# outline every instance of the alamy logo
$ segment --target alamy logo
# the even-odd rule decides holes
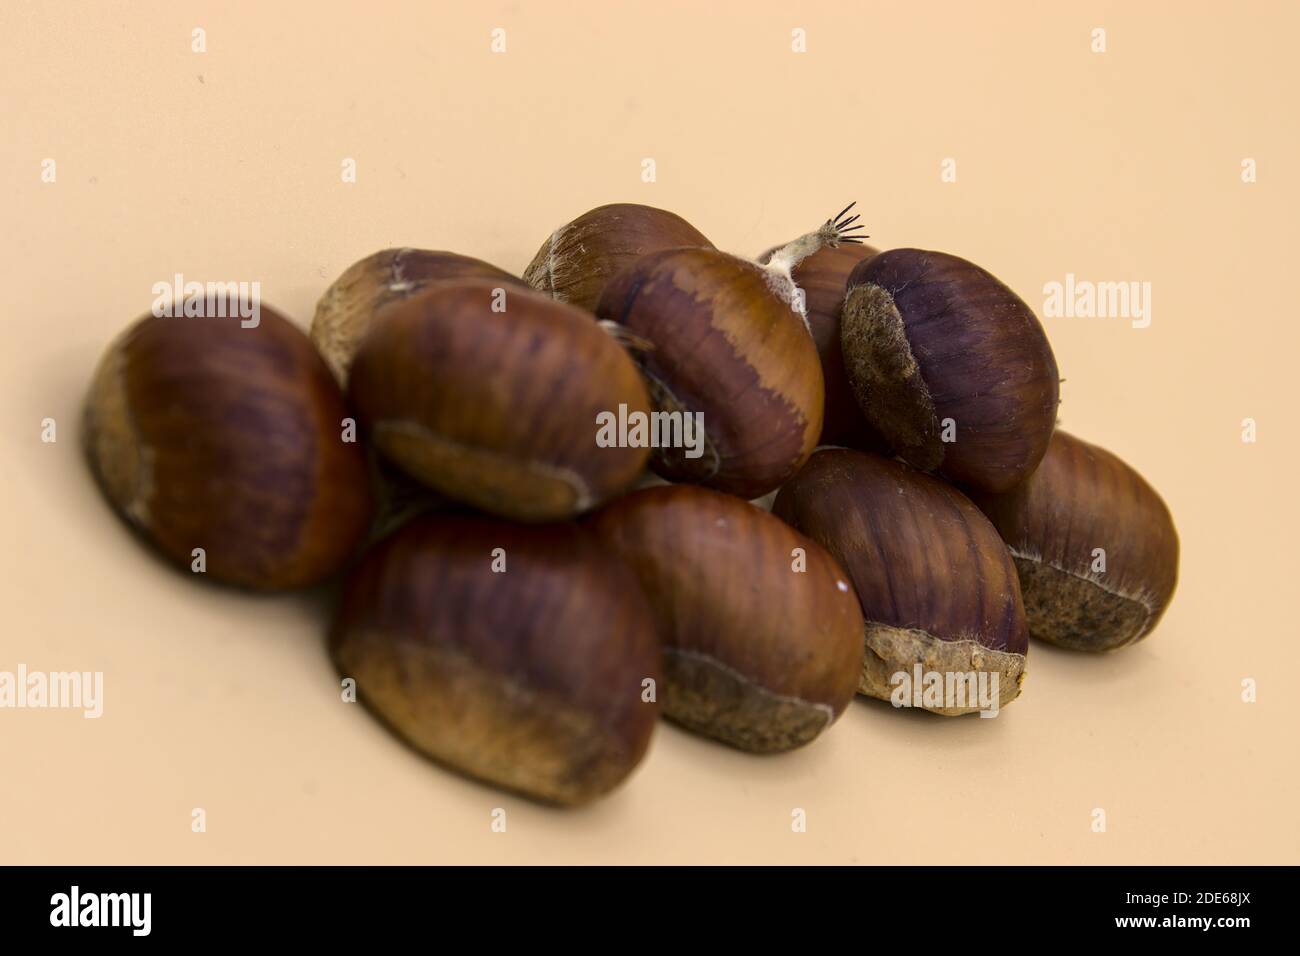
[[[598,447],[626,447],[685,448],[685,458],[697,459],[703,456],[705,437],[702,412],[660,411],[649,413],[638,411],[629,412],[627,404],[619,404],[618,412],[602,411],[596,415]]]
[[[82,893],[77,885],[73,885],[68,893],[56,893],[51,898],[50,924],[55,927],[130,927],[134,936],[149,936],[151,929],[151,893]]]
[[[891,703],[897,708],[910,707],[929,709],[978,710],[981,718],[997,716],[1000,708],[999,673],[983,671],[949,671],[925,670],[921,663],[916,663],[912,672],[898,671],[891,676]]]
[[[1113,318],[1130,319],[1133,328],[1147,328],[1151,323],[1151,283],[1134,281],[1109,281],[1097,282],[1076,279],[1074,273],[1067,273],[1064,282],[1050,281],[1043,286],[1044,302],[1043,313],[1046,318]]]
[[[0,709],[81,709],[85,718],[92,719],[99,718],[103,711],[103,672],[54,672],[28,671],[26,665],[20,663],[16,672],[0,671]]]
[[[185,281],[182,274],[176,273],[171,282],[161,281],[152,285],[154,299],[151,311],[154,317],[239,318],[241,328],[256,328],[260,323],[260,282],[209,282]]]

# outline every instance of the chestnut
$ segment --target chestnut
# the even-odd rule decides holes
[[[347,581],[330,635],[331,655],[341,676],[355,679],[359,700],[417,750],[468,775],[544,801],[567,805],[584,803],[612,789],[634,769],[647,750],[660,707],[644,689],[661,680],[661,657],[650,613],[635,577],[586,530],[569,523],[520,525],[484,517],[430,515],[404,526],[369,552]]]
[[[338,277],[319,300],[310,331],[311,336],[340,383],[345,386],[353,355],[377,311],[389,302],[415,294],[432,282],[451,279],[489,279],[508,287],[527,287],[523,280],[487,262],[452,252],[405,248],[389,248],[372,254],[353,264]]]
[[[622,497],[588,520],[604,542],[635,571],[650,602],[664,654],[663,706],[666,716],[690,729],[745,750],[760,752],[782,751],[808,743],[836,720],[853,698],[861,668],[863,619],[846,575],[824,549],[768,513],[740,499],[688,484],[647,488]]]
[[[688,441],[656,449],[651,466],[668,480],[698,483],[747,498],[759,498],[792,476],[815,446],[822,427],[823,381],[817,350],[800,317],[780,295],[768,270],[754,263],[713,249],[677,249],[652,253],[636,260],[605,285],[596,313],[649,343],[646,349],[634,350],[658,412],[684,416],[684,422],[703,428],[693,447]]]
[[[825,547],[846,570],[854,586],[865,618],[865,650],[858,692],[889,701],[898,684],[897,674],[912,674],[916,666],[945,678],[981,672],[997,676],[998,707],[1016,698],[1021,690],[1029,635],[1015,567],[997,531],[973,503],[950,485],[894,460],[852,449],[819,449],[798,474],[779,491],[772,512]],[[960,707],[946,699],[941,705],[924,708],[950,716],[981,709],[974,701]]]
[[[999,495],[974,493],[974,499],[1007,542],[1018,570],[1030,633],[1035,638],[1076,650],[1106,651],[1136,643],[1151,632],[1169,604],[1178,581],[1179,541],[1169,510],[1159,495],[1135,470],[1109,451],[1057,430],[1037,471],[1017,488]]]
[[[526,282],[540,292],[593,312],[605,283],[626,265],[642,255],[675,247],[696,247],[713,248],[712,243],[688,222],[672,212],[645,205],[618,203],[596,207],[556,230],[543,244],[523,274]]]
[[[922,471],[938,471],[953,480],[982,490],[1005,491],[1029,475],[1044,455],[1057,417],[1059,375],[1045,332],[1032,310],[1001,281],[975,264],[945,253],[906,248],[889,250],[857,264],[849,276],[841,323],[843,361],[847,376],[865,416],[898,455]]]
[[[889,450],[886,441],[864,416],[844,368],[841,344],[840,320],[849,275],[857,264],[878,254],[879,250],[867,245],[847,243],[823,246],[792,268],[792,281],[804,292],[807,321],[821,361],[825,392],[822,430],[818,444],[851,447],[880,452]],[[773,249],[758,258],[764,264],[777,249]]]
[[[379,450],[408,473],[446,496],[498,515],[528,521],[556,520],[576,515],[631,486],[644,470],[649,447],[602,443],[598,424],[601,414],[649,415],[649,399],[637,369],[624,350],[583,311],[523,288],[500,295],[495,280],[444,281],[383,308],[357,351],[349,378],[349,395]]]
[[[261,591],[307,586],[339,570],[365,536],[372,512],[366,461],[360,444],[344,440],[347,411],[339,387],[306,335],[264,303],[255,327],[217,317],[142,317],[109,346],[95,373],[85,404],[82,436],[90,467],[110,504],[170,561],[191,569],[198,549],[202,549],[205,573],[217,580]]]

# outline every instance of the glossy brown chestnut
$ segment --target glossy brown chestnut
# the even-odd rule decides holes
[[[821,432],[824,394],[821,368],[815,345],[798,313],[776,293],[772,277],[755,263],[711,249],[677,249],[646,255],[609,281],[596,308],[599,316],[616,322],[649,346],[635,351],[658,411],[701,416],[704,442],[689,455],[686,446],[658,448],[651,462],[656,471],[670,480],[698,483],[751,499],[773,490],[793,474],[812,451]]]
[[[848,277],[857,264],[878,254],[879,250],[862,244],[844,244],[836,246],[824,246],[792,268],[792,278],[805,295],[806,318],[821,361],[825,391],[823,426],[818,444],[843,446],[884,453],[889,448],[882,435],[866,420],[844,369],[841,340],[841,316]]]
[[[1043,457],[1056,420],[1059,381],[1056,363],[1042,326],[1030,308],[996,277],[970,262],[945,253],[894,248],[858,264],[850,275],[840,328],[845,369],[865,416],[900,456],[923,471],[938,471],[958,482],[990,491],[1005,491],[1029,475]]]
[[[357,348],[378,310],[390,302],[413,295],[432,282],[454,279],[486,279],[507,287],[527,287],[522,279],[484,261],[452,252],[405,248],[394,248],[379,251],[356,262],[341,274],[319,300],[310,334],[340,383],[345,386],[349,369]]]
[[[349,381],[349,395],[380,451],[410,474],[449,497],[496,514],[531,522],[570,517],[631,486],[646,466],[648,447],[601,446],[598,415],[619,413],[620,406],[647,416],[649,399],[637,369],[622,348],[583,311],[526,289],[503,290],[493,279],[439,283],[384,308],[356,353]]]
[[[951,486],[897,461],[850,449],[821,449],[779,493],[772,512],[823,545],[847,571],[858,595],[865,620],[865,648],[859,692],[889,701],[901,674],[911,675],[916,666],[944,677],[983,671],[998,677],[999,707],[1018,697],[1023,679],[1028,633],[1016,572],[1004,543],[978,508]],[[945,700],[942,705],[925,708],[948,716],[980,710],[978,704]]]
[[[567,805],[584,803],[612,789],[632,771],[645,754],[660,708],[645,690],[661,679],[661,656],[650,613],[635,577],[587,531],[567,522],[533,527],[478,517],[424,516],[403,527],[370,552],[348,581],[331,635],[331,653],[341,676],[355,679],[360,700],[415,748],[442,763],[477,778],[546,801]]]
[[[558,229],[543,244],[524,273],[525,280],[538,291],[592,312],[607,281],[629,263],[645,254],[678,247],[713,247],[707,238],[678,215],[658,208],[637,204],[619,203],[597,207]]]
[[[111,505],[174,563],[191,569],[201,548],[207,574],[217,580],[259,590],[279,590],[309,585],[337,572],[365,536],[372,506],[362,445],[344,440],[348,413],[336,382],[307,337],[273,309],[261,304],[259,324],[245,328],[239,320],[213,317],[143,317],[112,343],[100,363],[86,401],[82,435],[91,468]]]
[[[1025,483],[1001,495],[977,494],[973,496],[1010,547],[1019,575],[1030,633],[1038,639],[1076,650],[1107,651],[1138,642],[1153,630],[1171,600],[1178,576],[1179,542],[1169,510],[1158,494],[1138,473],[1111,452],[1057,430],[1039,467]]]
[[[606,543],[634,569],[650,602],[665,655],[664,709],[667,716],[689,728],[742,749],[758,752],[782,751],[806,744],[836,720],[853,698],[861,668],[863,619],[846,575],[825,550],[773,516],[738,498],[686,484],[643,489],[621,498],[591,518],[591,524]]]

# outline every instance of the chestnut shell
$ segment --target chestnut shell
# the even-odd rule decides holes
[[[709,249],[675,249],[643,256],[608,283],[597,307],[598,316],[620,323],[632,336],[648,341],[648,348],[633,351],[644,374],[657,410],[701,413],[706,438],[702,456],[689,459],[682,448],[656,449],[651,465],[668,480],[697,483],[747,498],[762,497],[793,475],[814,448],[821,431],[824,395],[821,367],[815,346],[798,314],[776,295],[764,270],[750,261]]]
[[[849,574],[861,604],[866,626],[866,649],[859,692],[888,701],[894,675],[921,663],[927,671],[952,672],[987,671],[998,674],[1000,701],[1005,704],[1019,695],[1029,637],[1016,571],[1001,537],[976,506],[956,489],[901,462],[850,449],[820,448],[794,479],[779,491],[772,512],[824,546]],[[944,707],[936,712],[952,715],[975,710]]]
[[[404,470],[441,493],[492,513],[527,521],[557,520],[580,513],[630,486],[644,470],[649,448],[599,446],[597,416],[603,412],[617,414],[620,405],[648,415],[649,400],[636,366],[619,345],[582,311],[525,289],[509,289],[500,297],[495,281],[438,282],[384,308],[358,350],[349,380],[349,394],[378,448]]]
[[[1069,649],[1104,652],[1135,643],[1152,632],[1171,600],[1178,578],[1179,542],[1169,509],[1154,489],[1135,470],[1109,451],[1057,430],[1037,471],[1017,488],[999,495],[973,492],[973,497],[1009,546],[1019,573],[1030,632],[1034,637]]]
[[[337,384],[308,338],[279,313],[262,303],[258,325],[245,328],[237,318],[144,316],[112,343],[98,366],[85,406],[82,438],[92,472],[112,506],[176,565],[190,569],[196,547],[205,552],[206,574],[217,580],[257,590],[278,590],[309,586],[338,571],[362,541],[373,511],[366,462],[360,443],[344,441],[344,420],[350,416]]]
[[[479,779],[549,802],[565,805],[585,803],[611,790],[635,768],[646,752],[660,710],[657,702],[643,700],[643,681],[661,681],[661,656],[650,613],[635,577],[588,532],[570,523],[530,526],[470,516],[424,516],[403,527],[370,552],[348,580],[330,637],[331,654],[341,676],[355,678],[360,700],[412,746],[441,763]],[[504,570],[493,570],[495,560],[504,561]]]
[[[854,697],[862,655],[862,615],[845,573],[824,549],[768,513],[738,498],[688,484],[647,488],[622,497],[589,519],[596,532],[637,574],[651,606],[665,655],[664,711],[669,718],[693,730],[749,751],[774,752],[806,744],[836,720]]]
[[[525,281],[540,292],[593,312],[606,283],[623,268],[642,255],[677,247],[696,247],[713,248],[713,244],[685,219],[669,211],[641,204],[615,203],[594,208],[556,230],[542,245],[524,273]]]
[[[1060,375],[1044,330],[1032,310],[1001,281],[972,262],[944,253],[905,248],[889,250],[859,264],[850,274],[841,330],[844,366],[864,414],[900,457],[924,471],[938,471],[954,481],[990,491],[1004,491],[1028,476],[1042,459],[1056,421]],[[944,441],[944,421],[955,424],[955,440]]]
[[[454,279],[487,279],[507,286],[528,287],[523,280],[485,261],[453,252],[403,247],[380,250],[354,263],[335,280],[319,300],[309,334],[340,383],[346,386],[348,372],[357,348],[379,310],[390,302],[416,294],[432,282]]]
[[[824,246],[794,267],[791,273],[796,285],[804,291],[807,321],[821,360],[825,391],[823,425],[818,444],[843,446],[884,453],[888,450],[888,443],[862,412],[844,367],[841,338],[841,315],[845,299],[848,276],[858,264],[879,254],[879,250],[863,244],[846,243],[835,247]]]

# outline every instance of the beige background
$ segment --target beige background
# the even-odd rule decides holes
[[[1289,3],[716,3],[302,3],[2,4],[0,277],[7,294],[0,361],[2,669],[104,670],[106,715],[96,722],[61,711],[0,711],[0,862],[815,862],[914,863],[1300,862],[1297,759],[1296,414],[1297,6]],[[821,741],[783,758],[752,758],[662,726],[647,762],[614,797],[581,812],[555,812],[468,782],[419,760],[356,706],[343,705],[323,647],[319,597],[256,599],[186,579],[137,545],[100,500],[78,455],[75,416],[94,361],[112,334],[150,307],[152,283],[171,277],[260,280],[264,298],[307,325],[317,296],[350,261],[390,244],[455,249],[520,271],[551,229],[600,202],[641,201],[679,211],[721,247],[752,255],[817,223],[855,198],[877,244],[934,247],[977,259],[1041,309],[1045,281],[1079,278],[1153,282],[1153,325],[1138,331],[1122,320],[1048,319],[1062,373],[1065,427],[1122,454],[1164,493],[1184,543],[1181,586],[1167,618],[1145,645],[1096,659],[1034,646],[1024,696],[995,720],[946,720],[859,701]],[[491,28],[506,28],[507,53],[489,53]],[[59,421],[57,444],[38,440],[44,417]],[[206,808],[208,832],[190,832],[191,807]],[[488,829],[496,806],[509,811],[507,834]],[[1258,443],[1242,444],[1242,418],[1258,420]],[[1241,182],[1242,158],[1258,160],[1258,183]],[[1090,53],[1092,28],[1105,27],[1108,52]],[[807,30],[808,53],[791,53],[792,28]],[[793,807],[807,810],[808,833],[791,833]],[[339,181],[344,157],[357,159],[358,182]],[[640,182],[642,158],[656,159],[658,182]],[[957,159],[957,183],[940,182],[943,158]],[[208,52],[191,53],[192,28],[206,29]],[[1258,680],[1258,703],[1240,701],[1245,677]],[[42,159],[57,160],[57,183],[40,182]],[[1108,812],[1108,832],[1090,831],[1095,807]]]

